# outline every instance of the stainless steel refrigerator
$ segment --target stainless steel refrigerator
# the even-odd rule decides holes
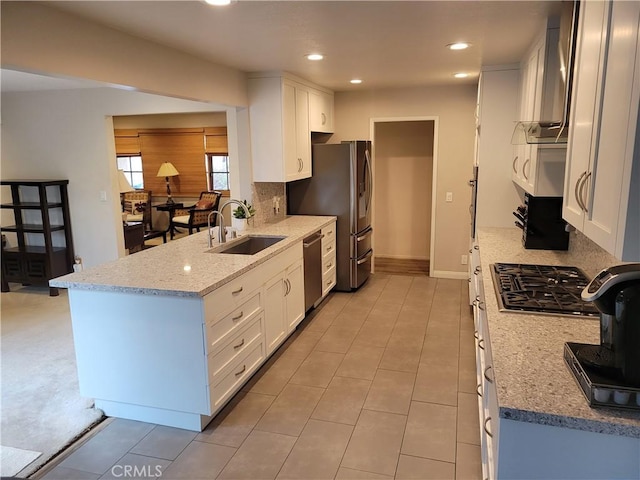
[[[333,215],[337,217],[336,242],[337,280],[336,289],[342,291],[356,289],[364,283],[370,274],[373,251],[371,247],[371,210],[373,182],[371,164],[371,141],[349,141],[338,144],[316,144],[312,146],[312,178],[287,183],[287,205],[289,214],[304,215]]]

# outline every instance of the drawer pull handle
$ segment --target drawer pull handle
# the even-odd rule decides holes
[[[488,382],[492,383],[495,381],[491,378],[490,378],[488,374],[489,370],[492,370],[492,366],[490,365],[486,367],[484,373],[484,377]]]
[[[489,437],[494,437],[488,428],[488,424],[491,420],[491,417],[487,417],[485,420],[484,425],[484,430]]]
[[[244,337],[241,342],[238,344],[233,346],[234,349],[237,349],[243,346],[245,342],[245,341]]]
[[[483,338],[479,338],[478,341],[478,347],[482,350],[484,350],[485,349],[484,344],[484,340]]]
[[[478,384],[477,387],[476,392],[479,397],[482,397],[481,388],[481,384]]]
[[[232,318],[233,321],[236,321],[243,317],[243,311],[240,311],[240,312],[237,316],[233,317]]]
[[[331,251],[332,250],[332,246],[328,246],[326,249],[326,251]]]
[[[476,250],[479,250],[479,245],[474,245],[474,247],[472,247]]]
[[[331,263],[333,262],[330,262],[328,263],[326,268],[329,269],[331,268],[333,264]]]
[[[476,266],[474,270],[474,274],[477,275],[481,272],[481,268],[480,266]]]
[[[243,367],[240,371],[235,373],[235,376],[239,376],[243,374],[246,370],[246,365],[247,364],[243,365]]]
[[[479,303],[478,301],[478,308],[483,311],[486,309],[484,307],[485,303],[484,301],[480,301]]]
[[[332,284],[332,280],[328,280],[330,281],[327,281],[326,285],[328,286]]]
[[[479,334],[477,330],[475,331],[474,332],[474,337],[475,339],[479,339]]]
[[[238,290],[232,291],[232,295],[236,295],[242,292],[243,291],[243,287],[241,286]]]

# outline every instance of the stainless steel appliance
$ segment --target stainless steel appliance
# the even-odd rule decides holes
[[[305,311],[307,311],[322,297],[322,254],[321,241],[323,236],[321,232],[317,231],[304,239],[303,244],[304,285],[305,293]]]
[[[337,277],[336,290],[347,291],[360,287],[370,275],[372,254],[371,239],[372,235],[371,216],[372,189],[373,184],[370,153],[371,149],[371,141],[349,141],[338,144],[315,144],[312,148],[312,178],[287,183],[287,205],[289,214],[305,215],[333,215],[337,217],[336,240],[336,273]]]
[[[581,299],[581,293],[589,281],[583,272],[576,267],[564,266],[538,265],[502,263],[491,264],[491,270],[498,303],[501,311],[548,314],[566,316],[598,316],[598,310],[594,304]]]
[[[640,409],[640,263],[616,265],[602,271],[582,290],[582,298],[595,304],[600,313],[600,344],[596,345],[569,343],[565,344],[565,361],[576,378],[590,404],[594,406],[614,406]]]
[[[517,219],[515,225],[523,230],[523,246],[527,249],[562,250],[567,250],[569,243],[569,233],[566,229],[567,224],[562,217],[563,197],[534,197],[525,192],[524,204],[519,206],[513,214]]]
[[[477,201],[478,179],[478,166],[473,166],[473,177],[469,180],[468,184],[472,189],[471,198],[471,202],[469,210],[471,218],[471,238],[474,239],[476,238],[476,227],[477,219],[476,221],[477,211]]]

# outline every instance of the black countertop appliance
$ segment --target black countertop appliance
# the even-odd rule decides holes
[[[523,237],[522,242],[525,249],[561,250],[567,250],[569,243],[569,234],[566,230],[566,223],[562,217],[562,197],[534,197],[525,192],[524,204],[519,206],[513,214],[518,220],[514,223],[523,230]]]

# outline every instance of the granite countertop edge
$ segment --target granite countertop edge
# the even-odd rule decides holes
[[[108,292],[180,297],[185,298],[200,298],[274,257],[302,240],[308,235],[329,225],[337,219],[333,216],[291,216],[277,222],[249,228],[242,234],[263,235],[283,235],[285,239],[254,255],[235,255],[208,253],[207,232],[201,232],[93,267],[82,272],[73,273],[50,280],[49,285],[54,287],[88,291]],[[170,276],[172,271],[174,276],[159,286],[152,283],[162,282],[162,276]],[[135,276],[147,266],[146,275],[141,278]],[[213,275],[207,269],[217,269],[221,272]],[[184,269],[184,265],[190,265],[189,273]],[[220,245],[215,243],[212,248]],[[149,286],[141,284],[147,282]]]

